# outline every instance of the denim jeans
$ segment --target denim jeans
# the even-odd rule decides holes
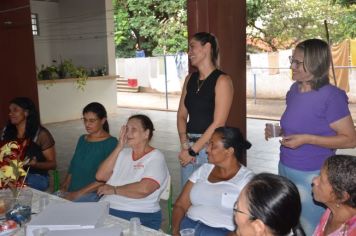
[[[161,210],[157,212],[152,213],[148,213],[134,212],[117,210],[112,208],[109,209],[109,214],[114,216],[128,220],[129,220],[134,217],[136,217],[140,218],[141,224],[147,227],[157,230],[159,230],[161,225],[162,217]]]
[[[205,163],[208,163],[208,157],[206,152],[206,148],[204,148],[200,150],[199,153],[195,158],[195,163],[190,163],[183,167],[181,165],[181,188],[183,188],[185,184],[189,179],[189,178],[193,172],[199,168],[199,167]],[[189,137],[199,137],[202,135],[200,134],[189,134]],[[189,145],[191,146],[195,143],[192,142],[191,141]]]
[[[85,194],[74,200],[74,202],[97,202],[101,199],[100,198],[97,194],[96,192],[93,192]]]
[[[320,170],[314,171],[302,171],[293,169],[286,166],[279,162],[278,170],[280,175],[286,177],[292,181],[297,187],[301,198],[302,210],[300,220],[300,222],[307,236],[308,235],[312,235],[316,227],[317,226],[322,215],[325,210],[321,205],[313,200],[312,193],[312,179],[320,174]]]
[[[34,174],[28,173],[26,180],[27,185],[32,188],[42,191],[46,191],[48,189],[49,185],[49,175]]]
[[[211,227],[199,221],[195,221],[186,216],[185,216],[181,222],[180,226],[180,230],[188,228],[192,228],[195,229],[195,236],[224,236],[231,232],[228,229],[224,228],[219,228]]]

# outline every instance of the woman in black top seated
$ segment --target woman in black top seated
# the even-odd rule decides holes
[[[28,97],[17,97],[10,101],[9,112],[9,120],[2,133],[1,140],[6,141],[17,141],[21,143],[25,140],[28,140],[25,156],[29,157],[30,161],[28,164],[30,168],[26,180],[27,185],[38,190],[45,191],[49,185],[49,181],[48,170],[56,168],[55,147],[55,143],[53,138],[49,131],[40,124],[39,115],[33,102]]]
[[[231,78],[222,71],[218,69],[218,44],[215,36],[209,33],[203,32],[195,34],[189,42],[189,57],[191,65],[195,67],[197,71],[187,76],[183,88],[177,115],[177,124],[181,145],[181,150],[179,157],[181,167],[181,184],[184,185],[190,176],[198,167],[207,162],[207,155],[204,147],[212,135],[215,129],[225,125],[233,99],[233,87]]]

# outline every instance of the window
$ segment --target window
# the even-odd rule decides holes
[[[36,14],[32,13],[31,16],[32,33],[32,34],[38,36],[39,34],[38,16],[38,14]]]

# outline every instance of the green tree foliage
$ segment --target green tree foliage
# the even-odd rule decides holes
[[[350,6],[351,5],[356,4],[356,0],[333,0],[334,3],[346,6]]]
[[[324,20],[327,20],[328,24],[330,37],[333,42],[339,42],[346,38],[354,38],[356,35],[356,5],[352,4],[347,7],[339,4],[335,4],[331,1],[325,0],[286,0],[282,1],[278,0],[247,0],[248,21],[247,36],[256,41],[262,41],[274,50],[286,48],[290,48],[298,42],[308,38],[325,38],[325,34]]]
[[[113,0],[115,27],[116,56],[121,57],[134,57],[136,43],[142,49],[144,49],[147,56],[163,54],[165,48],[167,53],[174,53],[187,50],[187,23],[186,0]]]

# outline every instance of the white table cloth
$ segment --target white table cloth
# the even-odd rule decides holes
[[[48,193],[39,191],[34,189],[30,189],[33,191],[32,208],[32,212],[36,214],[39,210],[39,200],[41,196],[47,195],[50,203],[63,202],[69,201],[67,200]],[[119,225],[120,227],[124,229],[124,232],[128,232],[129,226],[129,221],[116,217],[109,215],[104,219],[104,227],[106,228],[115,226]],[[142,226],[143,234],[141,235],[145,236],[149,236],[158,235],[160,236],[167,235],[162,232],[158,231]],[[23,226],[18,232],[13,235],[17,236],[25,236],[25,231]]]

